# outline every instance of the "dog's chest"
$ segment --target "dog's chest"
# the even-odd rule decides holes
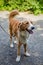
[[[27,38],[29,34],[27,31],[21,31],[20,34],[21,37],[23,37]]]
[[[20,33],[20,37],[19,38],[22,43],[26,43],[27,38],[29,37],[29,33],[26,31],[21,31]]]

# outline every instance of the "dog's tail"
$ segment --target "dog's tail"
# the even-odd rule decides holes
[[[9,16],[9,19],[12,19],[14,16],[19,14],[18,10],[15,10],[11,11],[11,12]]]

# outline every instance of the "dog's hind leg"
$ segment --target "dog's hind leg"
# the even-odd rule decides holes
[[[17,43],[17,40],[15,36],[14,38],[14,43],[18,44]]]
[[[10,35],[10,47],[13,47],[14,46],[12,42],[12,37]]]
[[[13,47],[12,38],[12,31],[13,30],[9,29],[10,33],[10,47]]]

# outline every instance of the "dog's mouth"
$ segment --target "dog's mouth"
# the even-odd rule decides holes
[[[33,30],[31,30],[25,29],[30,33],[28,34],[33,34]]]

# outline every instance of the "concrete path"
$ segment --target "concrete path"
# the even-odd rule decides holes
[[[21,61],[17,63],[15,60],[16,60],[17,51],[17,47],[15,43],[14,46],[14,48],[10,48],[9,46],[10,42],[9,39],[9,35],[7,35],[0,27],[0,65],[43,65],[43,15],[38,16],[34,16],[30,14],[28,16],[27,14],[26,12],[25,16],[26,14],[25,18],[26,17],[29,19],[36,21],[35,27],[37,28],[35,29],[33,34],[31,35],[30,36],[28,40],[28,49],[31,55],[30,57],[25,57],[23,54],[23,45],[21,48]],[[4,16],[4,18],[1,14],[0,17],[0,23],[8,33],[8,19],[7,18],[9,17]],[[1,18],[1,16],[2,16],[2,17]]]

